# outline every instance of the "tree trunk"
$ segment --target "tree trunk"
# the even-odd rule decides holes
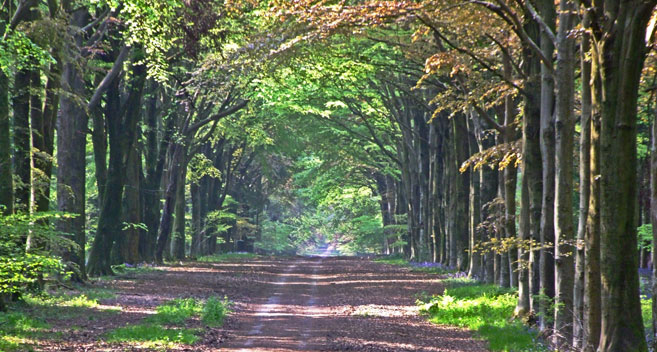
[[[572,245],[575,235],[573,212],[573,164],[572,160],[574,148],[574,97],[575,41],[570,32],[574,25],[575,17],[573,13],[575,9],[573,1],[569,0],[563,0],[560,4],[559,26],[557,41],[556,83],[555,166],[556,179],[555,190],[556,199],[555,204],[556,229],[555,234],[555,306],[555,322],[553,343],[560,348],[570,345],[572,341],[573,321],[573,311],[574,249]]]
[[[581,79],[581,107],[579,165],[580,192],[579,197],[579,214],[577,234],[577,252],[575,260],[574,312],[573,343],[573,347],[580,350],[585,349],[587,338],[586,334],[585,303],[585,267],[587,259],[585,255],[587,230],[587,224],[591,187],[591,165],[590,161],[591,153],[591,113],[590,64],[586,58],[590,48],[588,34],[583,34],[581,41],[580,49]]]
[[[454,210],[454,229],[453,227],[455,241],[452,253],[456,255],[456,265],[459,271],[465,271],[469,262],[466,250],[468,246],[469,230],[469,224],[467,215],[469,208],[469,195],[470,171],[467,170],[461,173],[458,171],[463,162],[469,157],[469,137],[467,132],[466,115],[462,114],[458,114],[451,118],[454,120],[453,126],[454,160],[455,179]]]
[[[520,231],[520,246],[517,252],[521,257],[520,262],[522,266],[517,271],[522,280],[518,279],[519,295],[519,303],[516,309],[516,314],[521,315],[529,314],[531,307],[531,292],[530,283],[534,276],[534,271],[538,269],[537,257],[531,252],[532,248],[529,244],[530,239],[540,239],[540,225],[542,209],[542,198],[543,188],[540,137],[541,117],[541,64],[539,58],[531,49],[524,47],[522,51],[523,63],[522,69],[526,77],[524,85],[525,94],[523,96],[524,103],[523,107],[522,142],[522,182],[527,182],[527,202],[521,205],[521,212],[527,206],[526,232]],[[540,42],[540,32],[538,24],[529,14],[525,14],[525,21],[522,28],[534,42]]]
[[[140,235],[143,230],[138,225],[142,223],[141,184],[140,170],[142,161],[139,148],[133,147],[128,152],[127,164],[125,168],[126,172],[125,192],[123,208],[123,221],[127,224],[127,228],[122,231],[122,237],[120,248],[121,255],[124,263],[135,264],[141,260],[139,253],[139,245]],[[136,146],[137,137],[133,143]]]
[[[469,172],[469,201],[470,205],[469,210],[469,246],[470,252],[468,277],[475,278],[481,281],[483,274],[482,261],[482,257],[479,250],[474,250],[477,245],[481,243],[481,233],[477,228],[481,221],[480,212],[481,212],[480,195],[480,173],[483,171],[475,172],[474,170]],[[470,155],[479,148],[476,135],[479,131],[475,126],[477,117],[471,111],[471,118],[468,119],[469,141]]]
[[[652,242],[653,244],[657,243],[657,108],[656,113],[652,123],[651,134],[650,167],[650,202],[650,216],[651,214],[650,222],[652,225]],[[652,340],[653,346],[653,350],[657,343],[657,249],[653,245],[652,254],[652,285],[651,289],[652,297],[652,316],[651,335],[650,340]]]
[[[540,117],[541,121],[540,136],[542,167],[542,179],[543,183],[542,208],[540,223],[540,234],[539,238],[541,245],[539,252],[539,266],[538,270],[540,273],[539,294],[549,299],[554,298],[554,256],[553,251],[547,248],[554,246],[554,203],[555,173],[554,100],[554,78],[550,71],[552,67],[551,63],[542,62],[541,69],[541,104]],[[536,4],[543,20],[550,29],[555,33],[556,19],[556,12],[554,0],[542,0]],[[534,308],[538,313],[541,331],[547,328],[548,309],[551,303],[546,300],[539,300],[538,307]],[[544,56],[550,58],[554,56],[554,44],[545,32],[541,30],[541,50]]]
[[[601,76],[601,88],[600,177],[600,215],[602,286],[602,318],[599,351],[648,351],[642,321],[639,294],[638,260],[636,222],[637,178],[637,153],[636,148],[637,126],[637,99],[642,67],[646,55],[645,32],[654,7],[657,1],[641,1],[605,2],[606,7],[595,2],[593,10],[598,17],[593,20],[594,52],[593,58],[597,61],[593,73]]]
[[[185,194],[186,172],[186,162],[184,161],[178,175],[179,179],[177,182],[176,197],[174,210],[175,214],[175,218],[173,228],[173,234],[171,246],[171,255],[173,259],[180,260],[185,259],[185,211],[186,203]]]
[[[103,203],[98,220],[98,226],[89,257],[88,268],[89,275],[103,275],[112,274],[110,252],[115,240],[115,236],[122,232],[122,201],[126,177],[126,168],[128,157],[134,143],[138,120],[141,115],[141,100],[145,78],[145,66],[133,63],[131,79],[128,85],[130,88],[129,95],[126,102],[117,116],[107,116],[110,153],[109,159],[108,176],[105,186]]]
[[[184,146],[174,142],[169,146],[170,164],[168,168],[168,179],[164,199],[164,203],[160,222],[159,226],[155,259],[157,263],[163,264],[164,254],[169,241],[173,225],[173,214],[174,210],[177,187],[179,179],[178,174],[181,170],[184,156]]]
[[[15,188],[15,211],[30,213],[31,173],[31,169],[30,120],[30,78],[31,72],[27,69],[16,72],[14,84],[13,109],[13,119],[14,160]]]
[[[169,117],[165,124],[161,139],[158,141],[158,111],[156,107],[157,103],[156,99],[153,95],[150,100],[146,116],[147,120],[146,137],[146,149],[144,154],[146,171],[144,186],[144,220],[147,230],[141,243],[141,257],[146,261],[150,262],[154,261],[157,241],[160,217],[160,200],[162,193],[161,187],[162,177],[166,160],[166,152],[171,141],[175,119],[173,116]]]
[[[591,76],[591,109],[590,164],[590,185],[589,208],[587,213],[585,255],[585,278],[584,319],[586,342],[585,351],[592,352],[598,349],[601,330],[601,303],[600,232],[600,144],[600,115],[599,108],[601,101],[600,76],[593,73],[598,71],[591,68],[595,61],[588,61],[584,62],[585,69],[582,74]],[[591,14],[586,14],[585,20]]]
[[[5,74],[3,70],[0,70],[0,214],[7,215],[13,213],[14,197],[13,173],[12,169],[11,150],[12,152],[10,129],[9,104],[9,79]],[[7,5],[0,8],[0,21],[6,23],[10,20],[9,8]],[[6,26],[0,26],[0,37],[4,37]]]
[[[73,279],[80,280],[86,279],[85,262],[85,246],[86,242],[85,227],[85,171],[86,163],[85,156],[86,144],[87,116],[85,111],[74,97],[83,96],[85,91],[85,86],[78,63],[72,59],[64,64],[62,75],[62,89],[65,93],[60,96],[60,114],[57,120],[57,192],[58,210],[72,214],[74,218],[61,218],[56,225],[57,230],[71,235],[73,241],[77,244],[78,248],[65,250],[62,256],[64,261],[73,263],[77,267]],[[85,9],[80,9],[73,12],[71,27],[80,28],[87,22],[88,14]],[[82,44],[82,34],[73,28],[75,42],[69,51],[76,51]]]

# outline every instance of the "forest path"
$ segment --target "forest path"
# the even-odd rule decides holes
[[[258,259],[249,261],[249,265],[257,265],[259,274],[265,274],[266,279],[258,282],[260,289],[251,291],[248,301],[237,301],[236,311],[226,328],[227,340],[221,343],[221,351],[486,351],[484,342],[472,339],[471,333],[457,328],[437,326],[428,322],[419,315],[415,301],[420,295],[440,293],[443,287],[436,275],[412,271],[408,269],[375,263],[365,259],[342,257],[293,257],[262,261]]]
[[[170,266],[164,266],[95,281],[90,288],[112,289],[113,298],[103,299],[99,307],[83,308],[68,307],[62,317],[50,316],[47,320],[58,337],[36,341],[35,351],[162,351],[157,348],[149,349],[135,342],[106,342],[107,334],[117,328],[141,324],[162,304],[174,298],[191,297],[202,299],[212,296],[226,297],[234,303],[223,327],[209,327],[196,318],[185,322],[185,327],[199,330],[199,341],[193,344],[167,348],[166,351],[279,351],[283,352],[298,351],[486,351],[485,343],[472,338],[472,333],[459,328],[434,325],[418,314],[417,298],[440,293],[443,289],[440,279],[434,274],[412,271],[408,268],[377,263],[367,259],[350,257],[262,257],[253,258],[236,258],[215,262],[185,262]],[[116,309],[117,314],[101,313],[106,308]]]

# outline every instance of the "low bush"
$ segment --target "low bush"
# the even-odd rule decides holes
[[[525,325],[520,321],[512,320],[513,311],[517,302],[517,294],[514,290],[502,288],[495,285],[480,284],[471,280],[459,279],[446,280],[447,288],[442,295],[434,296],[427,302],[419,302],[422,312],[428,315],[431,321],[438,324],[452,325],[467,328],[476,332],[478,336],[488,341],[490,349],[494,351],[548,351],[538,339],[538,333]]]

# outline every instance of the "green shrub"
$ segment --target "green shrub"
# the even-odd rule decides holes
[[[202,321],[210,326],[221,326],[229,312],[230,302],[224,297],[223,301],[217,297],[209,297],[203,306],[202,317]]]
[[[152,317],[148,318],[148,321],[159,324],[174,325],[181,324],[186,320],[200,314],[202,307],[194,298],[187,298],[185,299],[175,299],[157,307],[156,309],[157,313]]]
[[[59,257],[53,256],[47,251],[38,250],[38,248],[48,248],[54,252],[66,249],[72,249],[76,247],[75,243],[67,239],[54,229],[53,223],[58,219],[68,215],[54,212],[45,212],[28,215],[24,214],[16,214],[0,217],[0,301],[5,296],[11,294],[21,294],[29,290],[37,290],[41,288],[40,282],[50,276],[64,274],[64,264]],[[26,254],[23,243],[29,233],[32,243],[38,244],[30,252]],[[2,308],[2,302],[0,302],[0,308]]]
[[[483,285],[470,280],[457,279],[448,282],[449,286],[442,295],[433,297],[429,302],[419,302],[422,306],[422,312],[429,315],[431,321],[439,324],[452,325],[466,328],[476,331],[476,334],[489,342],[490,349],[494,351],[543,351],[547,350],[537,341],[537,333],[525,326],[522,322],[511,320],[517,300],[517,293],[510,289],[506,289],[493,285]]]

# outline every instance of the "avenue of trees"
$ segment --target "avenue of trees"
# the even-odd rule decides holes
[[[651,268],[657,260],[652,244],[657,237],[657,146],[657,73],[655,0],[494,0],[342,1],[98,0],[0,0],[0,236],[0,310],[24,291],[42,287],[45,272],[83,282],[88,276],[111,275],[113,264],[161,263],[228,251],[291,253],[332,241],[348,253],[400,254],[411,260],[439,262],[486,282],[519,289],[515,317],[537,325],[555,348],[594,351],[645,351],[657,338],[657,272],[653,271],[653,330],[646,335],[641,317],[639,268]]]

